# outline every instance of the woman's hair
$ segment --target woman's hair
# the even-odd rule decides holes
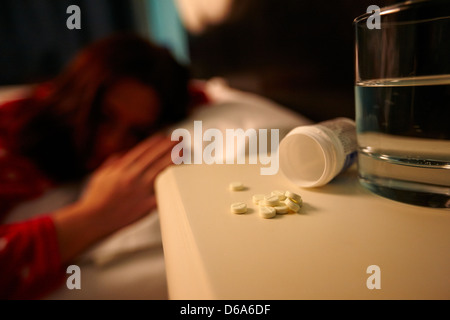
[[[188,88],[189,74],[187,68],[179,64],[168,51],[135,34],[115,34],[92,44],[80,52],[61,74],[52,81],[49,94],[42,98],[30,99],[25,107],[33,110],[34,116],[24,123],[19,132],[17,144],[20,153],[32,159],[40,169],[55,181],[64,182],[80,178],[87,173],[86,162],[90,152],[99,121],[103,96],[111,85],[122,78],[132,78],[150,86],[157,92],[160,103],[159,117],[155,127],[149,129],[149,133],[187,117],[189,98]]]

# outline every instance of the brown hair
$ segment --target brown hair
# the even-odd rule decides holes
[[[52,83],[52,87],[47,97],[30,99],[25,107],[35,109],[35,115],[23,125],[19,133],[17,145],[21,153],[34,161],[41,170],[56,181],[62,182],[80,178],[87,173],[86,162],[92,147],[92,135],[96,132],[102,99],[105,92],[115,81],[125,78],[133,78],[154,88],[158,94],[161,106],[156,127],[149,129],[149,133],[182,119],[187,115],[189,99],[188,87],[189,75],[187,68],[179,64],[166,49],[156,46],[146,39],[134,34],[115,34],[92,44],[80,52],[64,71]]]

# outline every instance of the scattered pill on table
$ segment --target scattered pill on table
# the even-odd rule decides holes
[[[252,202],[259,207],[259,214],[262,218],[269,219],[273,218],[277,215],[282,215],[290,213],[298,213],[302,207],[303,201],[300,195],[291,191],[274,190],[269,194],[254,194],[252,197]],[[231,212],[237,214],[245,214],[248,210],[247,204],[243,202],[236,202],[231,205]],[[245,189],[244,184],[239,181],[234,181],[229,184],[230,191],[240,191]]]
[[[244,189],[244,184],[242,182],[236,181],[235,182],[231,182],[229,185],[230,190],[233,191],[240,191]]]
[[[254,204],[259,205],[261,201],[264,201],[265,197],[265,195],[263,194],[255,194],[254,196],[253,194],[252,200]]]
[[[269,206],[276,206],[280,204],[279,199],[279,197],[275,195],[268,195],[270,196],[265,196],[264,201],[264,205]]]
[[[237,214],[242,214],[247,212],[247,205],[245,203],[241,202],[236,202],[231,205],[231,212]]]
[[[285,192],[280,190],[273,190],[271,194],[275,196],[279,196],[278,197],[280,201],[284,201],[286,198]]]
[[[295,193],[290,191],[286,191],[285,194],[286,198],[287,198],[298,204],[302,202],[302,200],[301,196]]]
[[[299,204],[295,203],[291,198],[286,198],[284,202],[289,209],[290,210],[294,212],[299,212],[300,208]]]
[[[282,204],[274,207],[276,211],[277,214],[281,214],[280,215],[289,213],[289,207],[286,205]]]
[[[261,206],[259,209],[259,213],[262,218],[268,219],[272,218],[276,216],[276,209],[273,207],[265,206]]]

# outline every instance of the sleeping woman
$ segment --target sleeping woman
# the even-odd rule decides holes
[[[112,36],[92,44],[77,55],[64,71],[52,81],[37,86],[29,97],[0,106],[0,219],[4,219],[13,208],[22,202],[42,196],[46,190],[57,185],[81,179],[89,174],[91,177],[82,196],[71,205],[21,222],[0,225],[0,299],[39,299],[59,286],[65,277],[66,266],[90,246],[116,231],[140,219],[156,207],[154,184],[157,174],[172,163],[170,152],[175,143],[158,132],[188,116],[194,94],[190,89],[189,71],[176,62],[169,52],[138,36],[126,34]]]

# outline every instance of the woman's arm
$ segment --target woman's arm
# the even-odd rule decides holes
[[[0,299],[36,299],[56,288],[64,279],[65,271],[62,266],[56,231],[52,220],[47,214],[39,217],[22,222],[11,224],[0,225]]]
[[[153,136],[122,156],[113,157],[94,173],[81,199],[74,204],[56,211],[48,215],[43,215],[34,219],[14,224],[0,225],[0,299],[34,299],[48,293],[64,280],[65,272],[64,266],[73,262],[76,257],[92,245],[114,232],[136,221],[150,212],[156,207],[154,191],[154,182],[158,173],[172,163],[171,150],[175,143],[162,136]]]
[[[80,200],[75,204],[55,212],[52,216],[58,236],[62,262],[68,263],[91,245],[118,230],[136,221],[152,211],[156,206],[156,201],[154,193],[154,183],[156,176],[172,162],[171,153],[174,143],[167,138],[157,135],[143,142],[121,157],[113,157],[95,172]]]

